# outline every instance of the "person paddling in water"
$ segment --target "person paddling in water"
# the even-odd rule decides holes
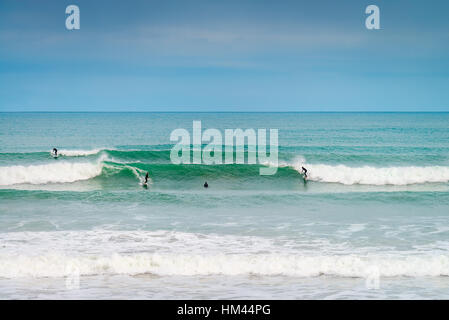
[[[302,166],[302,172],[304,176],[304,178],[307,178],[307,169]]]
[[[208,188],[208,185],[207,180],[204,184],[204,188]]]

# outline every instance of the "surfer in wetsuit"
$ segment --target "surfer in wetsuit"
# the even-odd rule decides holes
[[[302,168],[302,172],[304,176],[304,178],[307,178],[307,169],[303,167]]]
[[[53,148],[53,155],[56,156],[57,156],[57,152],[58,152],[56,148]]]
[[[208,185],[207,180],[204,184],[204,188],[208,188]]]
[[[149,173],[147,172],[145,177],[145,181],[144,184],[147,184],[148,183]]]

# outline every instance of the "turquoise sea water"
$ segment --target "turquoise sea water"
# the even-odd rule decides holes
[[[0,298],[357,298],[449,298],[449,113],[0,113]],[[191,133],[193,120],[201,120],[203,129],[215,128],[224,133],[224,129],[279,129],[279,169],[274,176],[260,176],[259,169],[269,164],[174,165],[170,160],[170,132],[183,127]],[[299,171],[301,165],[309,169],[309,180],[305,183]],[[148,170],[151,181],[147,190],[140,183]],[[73,279],[73,274],[79,274],[79,286],[71,287],[67,281]],[[61,157],[54,159],[49,153],[54,146],[58,148]],[[204,180],[211,187],[203,189]]]

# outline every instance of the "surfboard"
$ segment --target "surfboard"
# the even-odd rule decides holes
[[[140,178],[140,180],[139,184],[144,188],[148,188],[148,185],[149,181],[147,182],[146,183],[144,178]]]

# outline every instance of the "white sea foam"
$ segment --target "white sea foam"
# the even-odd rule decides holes
[[[289,165],[299,172],[302,173],[302,166],[306,167],[308,180],[320,182],[333,183],[338,183],[346,185],[393,185],[402,186],[415,184],[434,183],[444,183],[449,182],[449,167],[445,166],[413,166],[381,167],[368,166],[358,167],[351,167],[344,165],[310,164],[306,164],[302,158]]]
[[[36,184],[59,183],[69,183],[77,181],[90,179],[101,174],[103,166],[101,159],[95,163],[83,162],[78,162],[76,163],[64,161],[55,161],[55,163],[47,164],[23,166],[10,166],[0,167],[0,186],[8,186],[18,184]]]
[[[443,255],[428,257],[423,256],[395,257],[384,256],[366,257],[353,255],[341,256],[314,256],[267,254],[199,254],[195,255],[184,254],[139,253],[141,254],[115,254],[108,256],[89,255],[77,256],[50,254],[39,256],[0,256],[0,277],[8,278],[27,277],[57,277],[66,276],[75,269],[81,275],[125,274],[132,275],[149,273],[159,275],[180,275],[184,276],[203,275],[280,275],[300,277],[311,277],[325,275],[344,277],[367,277],[373,268],[379,269],[379,276],[391,277],[402,276],[416,277],[433,276],[449,276],[449,256]]]
[[[91,231],[17,232],[0,234],[0,277],[7,278],[48,277],[62,277],[74,272],[84,275],[111,275],[120,274],[131,275],[144,274],[189,276],[204,275],[250,275],[308,277],[325,275],[341,277],[358,277],[363,278],[371,275],[373,269],[378,270],[381,277],[392,277],[405,276],[414,277],[437,276],[449,276],[449,255],[433,250],[363,252],[349,247],[343,252],[336,250],[325,250],[326,244],[320,244],[318,249],[310,250],[298,248],[298,244],[292,247],[287,242],[259,237],[245,236],[215,235],[162,231],[127,231],[95,230]]]
[[[449,167],[437,166],[418,167],[414,166],[402,167],[375,167],[367,166],[354,168],[342,165],[335,166],[319,164],[307,165],[309,179],[315,181],[333,183],[339,183],[347,185],[361,184],[366,185],[406,185],[428,183],[443,183],[449,181]]]
[[[84,150],[70,150],[60,149],[62,150],[58,150],[58,154],[60,155],[72,157],[85,156],[97,154],[102,151],[102,149]]]

